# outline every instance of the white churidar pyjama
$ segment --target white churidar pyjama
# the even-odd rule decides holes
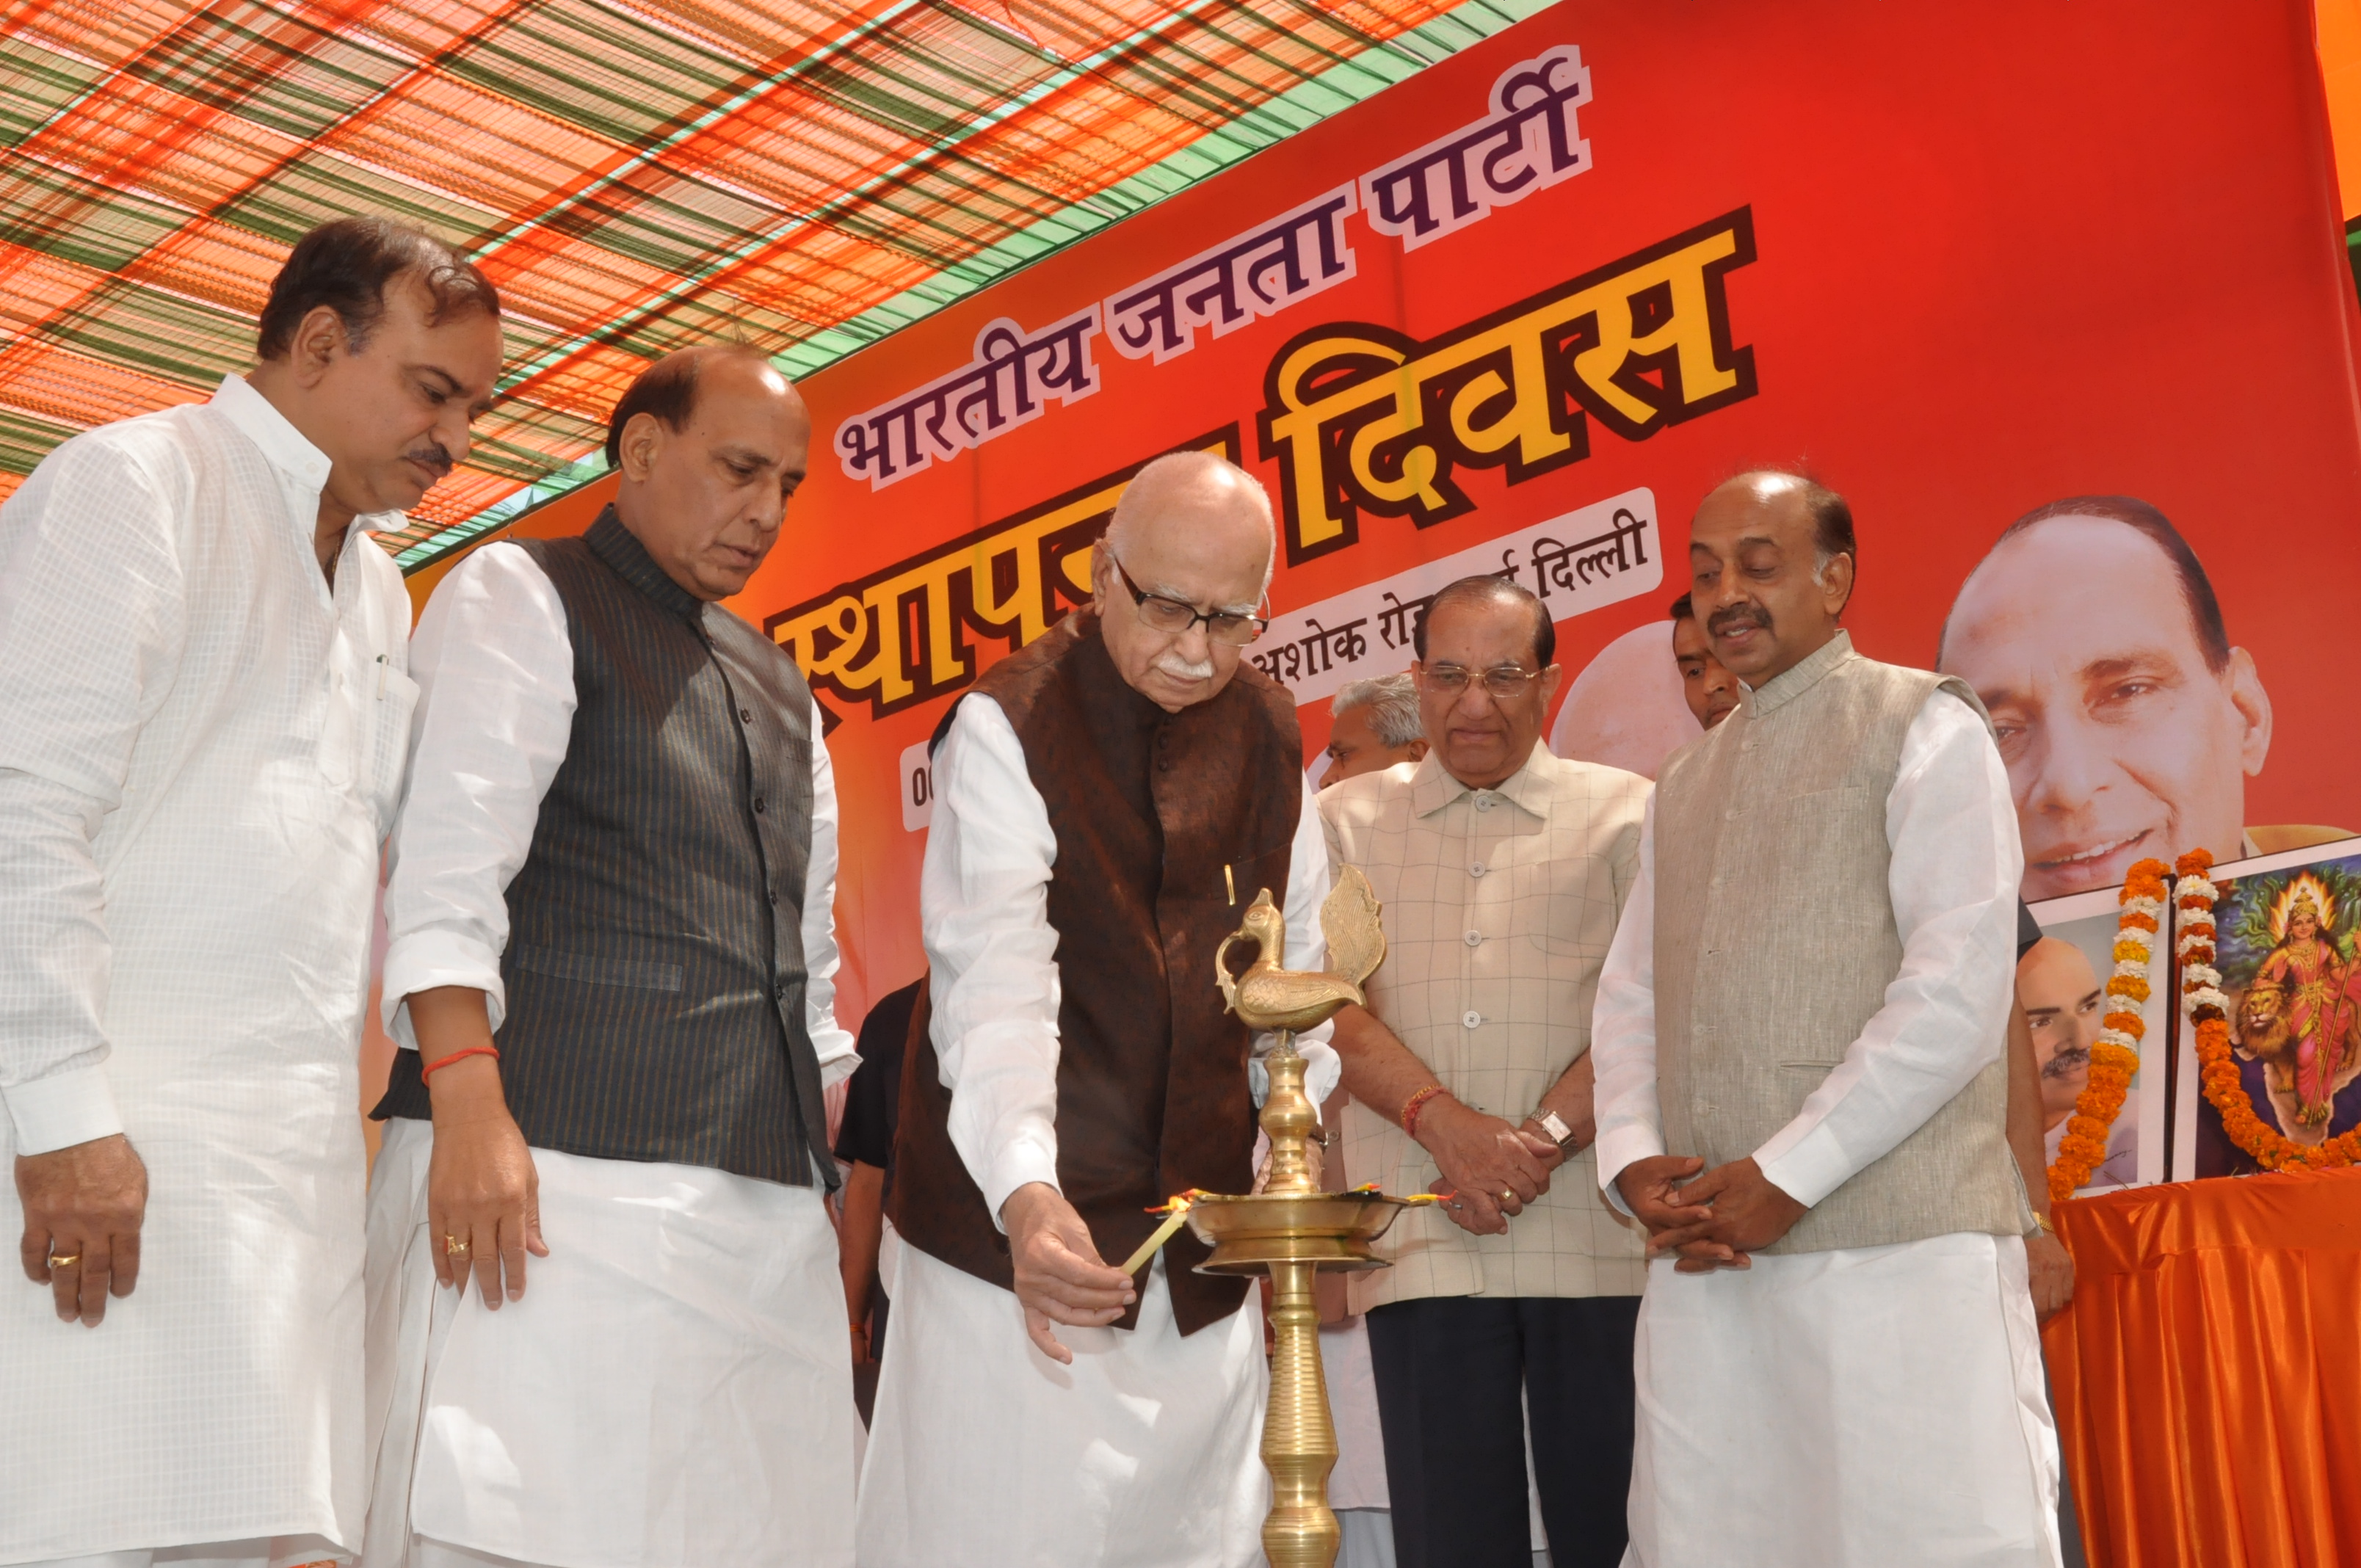
[[[490,1558],[562,1568],[851,1568],[854,1408],[836,1238],[818,1191],[679,1164],[598,1159],[533,1149],[547,1257],[529,1261],[525,1298],[488,1311],[478,1294],[440,1288],[434,1277],[426,1190],[432,1126],[401,1119],[390,1122],[372,1182],[368,1245],[368,1399],[374,1488],[362,1560],[371,1568],[433,1568]]]
[[[1031,1345],[1016,1296],[901,1242],[894,1301],[861,1492],[859,1559],[862,1568],[1234,1568],[1261,1563],[1259,1533],[1269,1498],[1258,1450],[1268,1384],[1258,1296],[1250,1291],[1239,1310],[1185,1337],[1177,1332],[1161,1255],[1150,1268],[1136,1329],[1055,1327],[1075,1360],[1062,1366]]]
[[[1638,1412],[1626,1568],[2054,1568],[2059,1562],[2057,1439],[2047,1399],[2023,1241],[1964,1232],[1895,1245],[1752,1257],[1751,1268],[1683,1276],[1667,1257],[1651,1264],[1635,1343]]]

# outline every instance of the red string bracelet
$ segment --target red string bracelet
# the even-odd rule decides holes
[[[1415,1127],[1419,1116],[1429,1101],[1446,1092],[1442,1085],[1431,1084],[1414,1092],[1406,1102],[1400,1116],[1400,1123],[1406,1134],[1415,1138]]]
[[[421,1068],[422,1083],[435,1071],[468,1057],[484,1055],[498,1058],[499,1053],[496,1047],[488,1045],[469,1047],[453,1053]]]

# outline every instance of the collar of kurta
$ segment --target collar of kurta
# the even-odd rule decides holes
[[[1809,690],[1841,663],[1853,655],[1849,632],[1839,628],[1828,642],[1758,689],[1741,684],[1741,702],[1754,718],[1763,717]]]
[[[308,440],[291,421],[239,375],[232,372],[225,377],[209,404],[251,442],[273,468],[294,481],[316,497],[324,490],[333,461]],[[354,529],[373,531],[390,519],[394,527],[401,526],[401,513],[357,516],[347,529],[347,540]],[[292,519],[309,542],[316,524],[316,515]]]
[[[603,509],[583,538],[591,550],[629,584],[663,609],[702,631],[705,602],[688,592],[655,564],[639,540],[620,521],[612,504]]]
[[[1538,819],[1547,816],[1547,784],[1539,774],[1546,763],[1555,760],[1543,742],[1537,740],[1525,764],[1500,784],[1484,791],[1474,790],[1448,773],[1443,766],[1438,751],[1431,749],[1412,777],[1412,809],[1417,816],[1425,817],[1468,795],[1503,797]]]

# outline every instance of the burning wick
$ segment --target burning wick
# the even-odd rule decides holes
[[[1149,1213],[1162,1213],[1167,1216],[1162,1224],[1148,1236],[1124,1265],[1121,1271],[1127,1275],[1136,1274],[1176,1234],[1185,1222],[1186,1216],[1200,1190],[1192,1190],[1170,1200],[1166,1205],[1148,1210]]]

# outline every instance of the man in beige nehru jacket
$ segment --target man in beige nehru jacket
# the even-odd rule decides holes
[[[2021,858],[2006,773],[1979,705],[1960,681],[1861,659],[1836,623],[1852,590],[1858,550],[1843,498],[1797,475],[1754,471],[1709,493],[1691,525],[1692,599],[1719,658],[1746,686],[1739,709],[1665,764],[1642,839],[1639,876],[1599,983],[1594,1026],[1599,1132],[1598,1170],[1610,1198],[1653,1233],[1635,1357],[1638,1405],[1627,1562],[1649,1568],[1725,1568],[1737,1542],[1750,1568],[1883,1568],[1896,1563],[2048,1565],[2057,1563],[2057,1445],[2045,1395],[2023,1235],[2034,1228],[2004,1135],[2007,1030]]]
[[[1592,1169],[1588,1020],[1598,973],[1634,876],[1648,782],[1631,773],[1554,758],[1539,740],[1559,677],[1551,620],[1532,595],[1494,577],[1470,577],[1443,589],[1415,633],[1422,714],[1432,750],[1422,762],[1347,780],[1319,797],[1333,859],[1362,869],[1383,903],[1389,957],[1368,983],[1369,1006],[1339,1014],[1334,1039],[1353,1102],[1345,1115],[1347,1169],[1392,1191],[1444,1191],[1445,1204],[1405,1214],[1379,1247],[1394,1266],[1353,1277],[1353,1306],[1367,1313],[1384,1433],[1398,1561],[1406,1568],[1530,1564],[1525,1434],[1528,1430],[1551,1560],[1560,1568],[1613,1564],[1621,1554],[1631,1425],[1631,1338],[1643,1272],[1642,1232],[1602,1201]]]

